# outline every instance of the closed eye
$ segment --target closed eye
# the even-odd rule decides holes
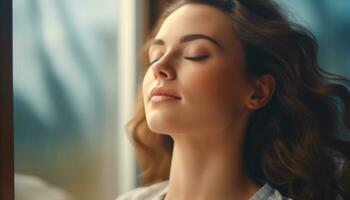
[[[210,57],[208,56],[210,55],[203,55],[203,56],[189,57],[183,57],[186,59],[194,61],[202,61]]]
[[[204,56],[189,57],[185,57],[187,56],[183,57],[188,60],[195,61],[203,61],[208,58],[209,58],[209,55],[202,55]],[[152,61],[147,65],[150,66],[159,60],[161,58],[157,59],[156,59]]]

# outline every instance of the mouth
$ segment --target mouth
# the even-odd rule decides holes
[[[151,97],[150,101],[153,102],[159,102],[166,101],[175,100],[179,100],[182,98],[166,95],[155,95]]]
[[[153,88],[150,94],[149,99],[151,101],[157,102],[161,101],[170,100],[177,100],[181,99],[174,91],[168,88],[160,87],[156,87],[154,88]]]

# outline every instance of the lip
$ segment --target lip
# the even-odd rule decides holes
[[[156,87],[154,88],[153,88],[150,94],[149,100],[158,100],[156,101],[163,100],[180,99],[181,99],[175,92],[170,89],[169,89],[162,87]]]

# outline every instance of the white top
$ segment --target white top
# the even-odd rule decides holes
[[[156,183],[149,186],[140,187],[132,190],[123,194],[116,199],[117,200],[160,200],[164,199],[165,196],[168,189],[168,184],[169,180],[157,183]],[[275,189],[267,183],[259,189],[250,199],[251,200],[292,200],[291,198],[287,198],[283,196]]]

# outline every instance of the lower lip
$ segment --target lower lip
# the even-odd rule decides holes
[[[161,95],[156,95],[158,96],[154,96],[151,98],[151,102],[159,102],[171,100],[179,100],[179,98],[177,98],[169,96]]]

